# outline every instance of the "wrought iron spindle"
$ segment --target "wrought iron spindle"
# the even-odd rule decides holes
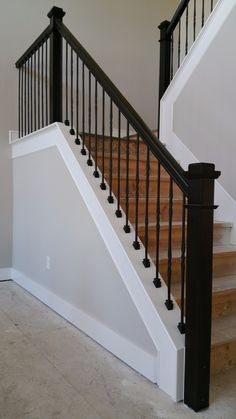
[[[20,138],[21,134],[21,67],[19,68],[18,77],[18,138]]]
[[[130,152],[129,145],[129,135],[130,137],[129,130],[129,123],[127,120],[127,128],[126,147],[126,182],[125,201],[126,216],[125,221],[124,230],[126,233],[130,233],[129,218],[129,156]]]
[[[137,134],[136,149],[136,179],[135,198],[135,239],[133,243],[133,247],[137,250],[140,249],[140,244],[138,238],[138,227],[139,207],[139,164],[140,144],[140,138],[139,134]]]
[[[43,84],[44,78],[44,44],[42,44],[41,57],[42,55],[41,64],[41,104],[42,122],[42,127],[44,127],[44,82]]]
[[[38,48],[38,89],[37,93],[38,101],[38,129],[42,128],[41,127],[40,114],[40,48]]]
[[[48,125],[48,39],[46,40],[45,51],[45,57],[46,55],[45,62],[45,93],[46,111],[46,125]]]
[[[185,236],[186,210],[186,197],[183,193],[182,210],[182,225],[181,246],[181,308],[180,306],[181,312],[181,317],[179,325],[178,323],[178,328],[181,334],[185,333],[185,324],[184,320],[185,310],[185,256],[186,240]]]
[[[202,0],[202,23],[201,21],[202,27],[204,26],[205,16],[205,2],[206,1]]]
[[[145,253],[145,257],[143,260],[143,264],[146,268],[151,266],[150,265],[150,261],[148,257],[148,252],[149,236],[148,238],[149,228],[149,189],[150,181],[149,183],[150,173],[150,151],[148,146],[147,145],[146,165],[146,182],[145,201],[145,232],[144,241]]]
[[[193,41],[195,41],[196,37],[196,0],[194,0],[193,13]]]
[[[76,55],[76,137],[75,142],[78,146],[80,144],[79,133],[79,57],[80,56]]]
[[[160,213],[161,215],[160,208],[160,203],[161,183],[161,167],[160,162],[158,162],[157,171],[157,193],[156,214],[156,276],[153,281],[154,284],[156,288],[160,288],[161,286],[161,282],[159,274],[159,264],[160,236]]]
[[[213,9],[213,0],[211,0],[211,13]]]
[[[24,71],[24,67],[23,65],[20,67],[21,71],[21,134],[22,138],[24,134],[24,115],[23,111],[24,103]]]
[[[66,59],[65,66],[65,87],[66,93],[65,91],[66,101],[66,110],[65,108],[66,113],[66,117],[64,122],[66,126],[69,126],[68,111],[68,43],[66,40],[66,44],[65,59]]]
[[[174,37],[172,33],[171,38],[171,49],[170,64],[170,77],[171,81],[173,79],[174,63],[174,56],[173,58],[174,52]]]
[[[86,155],[85,142],[85,67],[83,62],[82,64],[82,144],[81,153],[82,155]]]
[[[97,122],[98,115],[97,102],[98,90],[97,81],[95,78],[95,110],[94,108],[95,114],[95,167],[94,174],[93,172],[94,177],[98,178],[99,176],[98,167],[97,167],[98,149],[98,135],[97,128],[98,130],[97,124],[98,120]]]
[[[173,302],[171,299],[171,292],[172,272],[172,228],[173,208],[173,180],[170,176],[169,195],[169,213],[168,234],[168,259],[167,278],[167,282],[168,292],[167,299],[165,303],[166,306],[168,310],[172,310],[173,308]]]
[[[91,71],[89,71],[89,81],[88,79],[89,85],[89,90],[88,107],[88,158],[87,162],[88,166],[92,166],[91,151]]]
[[[100,185],[100,187],[102,190],[106,190],[106,186],[104,177],[105,173],[105,91],[103,88],[102,99],[102,181]]]
[[[113,102],[111,98],[110,100],[110,138],[109,145],[110,143],[109,162],[109,192],[108,201],[109,203],[113,203],[114,201],[114,199],[112,195],[112,190],[113,172]]]
[[[37,56],[36,58],[36,53],[34,53],[34,131],[36,131],[37,127],[37,102],[36,85],[36,60]]]
[[[120,207],[120,168],[121,150],[121,113],[122,112],[118,111],[118,146],[117,165],[117,177],[118,175],[117,184],[117,208],[116,213],[115,211],[117,217],[120,218],[122,217],[122,213]]]
[[[33,132],[33,57],[31,54],[30,61],[30,122],[31,132]]]
[[[27,133],[27,115],[26,100],[27,92],[26,75],[26,67],[27,63],[25,61],[24,68],[24,135],[28,134]]]
[[[180,67],[180,63],[181,49],[181,19],[179,20],[178,29],[178,68]]]
[[[29,127],[30,119],[30,105],[29,101],[30,95],[30,87],[29,70],[29,58],[27,61],[27,134],[31,133],[30,132],[30,125]]]
[[[188,5],[186,8],[186,35],[185,50],[185,55],[187,55],[188,51]]]
[[[74,94],[73,87],[73,76],[74,78],[73,71],[73,50],[71,47],[71,58],[70,62],[71,68],[71,72],[70,76],[71,80],[71,107],[71,126],[70,133],[71,135],[75,135],[74,127],[74,117],[73,113],[74,103],[73,92]]]

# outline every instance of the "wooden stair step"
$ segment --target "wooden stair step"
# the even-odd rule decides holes
[[[162,176],[160,180],[161,184],[160,183],[160,188],[161,196],[167,198],[169,195],[169,188],[170,178],[166,176]],[[153,197],[157,196],[157,176],[149,176],[149,196]],[[136,195],[136,176],[133,174],[129,176],[129,194],[130,198],[134,198]],[[146,176],[139,176],[139,197],[145,197],[146,191]],[[120,189],[121,197],[125,197],[126,185],[126,176],[122,175],[120,177]],[[117,197],[118,187],[118,178],[117,174],[113,174],[112,181],[112,188],[113,192]],[[174,198],[182,198],[182,193],[175,183],[173,189]],[[108,182],[109,185],[109,179]]]
[[[162,198],[160,203],[161,219],[163,221],[167,221],[169,217],[169,198]],[[174,199],[173,202],[173,221],[181,219],[182,209],[182,200]],[[149,221],[154,223],[156,216],[156,198],[149,198],[149,207],[148,205],[149,213]],[[129,198],[129,219],[132,224],[134,224],[135,220],[136,201],[135,198]],[[144,222],[145,218],[146,201],[145,198],[139,198],[139,222]],[[121,198],[121,206],[124,211],[126,207],[125,204],[125,198]]]
[[[236,274],[236,246],[230,245],[223,245],[221,246],[215,246],[213,249],[213,277],[215,278],[230,275]],[[173,282],[179,281],[180,277],[180,251],[176,249],[173,249],[172,256],[172,276]],[[166,277],[167,267],[168,265],[167,252],[163,250],[160,254],[160,272],[164,279]],[[155,260],[155,254],[150,254],[154,262]]]
[[[213,279],[213,293],[212,314],[212,318],[218,318],[223,316],[227,316],[232,314],[236,314],[236,275],[234,276],[229,276]],[[181,289],[180,283],[174,283],[171,288],[171,292],[174,298],[178,305],[180,305],[180,301]]]
[[[212,340],[211,363],[211,371],[213,375],[227,369],[234,367],[236,364],[236,316],[234,314],[214,319],[212,323]]]
[[[221,245],[225,244],[229,242],[229,237],[230,231],[232,227],[232,223],[224,222],[220,222],[216,221],[214,224],[214,245]],[[172,248],[180,248],[181,244],[182,234],[182,224],[179,220],[172,223]],[[160,249],[167,248],[168,244],[168,238],[169,226],[168,222],[160,222]],[[149,223],[148,229],[149,239],[149,251],[151,252],[155,250],[156,244],[156,223]],[[145,228],[145,224],[141,223],[139,226],[139,236],[141,241],[144,241]]]

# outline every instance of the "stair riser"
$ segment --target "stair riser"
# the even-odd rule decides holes
[[[233,314],[236,314],[236,291],[235,289],[233,290],[225,290],[221,292],[214,293],[213,296],[213,305],[212,314],[213,318],[217,318]]]
[[[169,196],[169,179],[161,179],[161,197],[166,198]],[[153,197],[157,196],[157,180],[152,178],[151,178],[149,182],[149,196],[153,198]],[[129,179],[129,198],[135,198],[136,194],[136,181],[133,179]],[[146,196],[146,179],[139,179],[139,197],[141,198]],[[126,178],[122,178],[120,181],[120,194],[121,198],[125,198],[126,190]],[[118,189],[118,179],[112,179],[112,188],[113,192],[117,197]],[[179,189],[174,185],[174,198],[178,198],[181,199],[182,195]]]
[[[182,203],[178,201],[177,202],[173,204],[173,221],[177,221],[180,219],[181,215],[182,207]],[[161,215],[161,221],[168,221],[169,219],[169,207],[168,203],[161,203],[160,207]],[[146,209],[145,202],[139,202],[139,213],[138,215],[139,223],[144,223],[145,221],[145,211]],[[149,222],[155,222],[156,204],[157,203],[149,202]],[[136,223],[135,222],[135,212],[136,208],[135,203],[131,202],[129,204],[129,219],[132,224]],[[121,206],[125,212],[125,202],[126,201],[122,200],[121,205]]]
[[[130,158],[129,161],[129,174],[132,175],[136,175],[136,161],[134,158]],[[145,176],[146,174],[146,161],[142,159],[142,160],[139,161],[139,175],[141,176]],[[108,156],[107,155],[104,159],[104,168],[105,174],[109,176],[110,168],[110,160]],[[157,176],[157,162],[153,161],[150,166],[150,175],[153,176]],[[124,174],[126,173],[126,160],[123,156],[120,161],[120,172]],[[113,168],[113,172],[114,174],[118,172],[118,158],[115,156],[113,156],[112,163]],[[97,163],[100,170],[102,169],[102,158],[99,156],[97,160]],[[168,176],[164,170],[165,169],[161,169],[161,174]]]
[[[129,142],[129,152],[130,156],[136,156],[137,150],[137,141],[134,139],[130,139]],[[144,156],[147,152],[147,147],[144,143],[140,141],[139,146],[139,154]],[[121,139],[120,144],[120,153],[125,155],[126,151],[127,144],[126,140],[122,139]],[[114,138],[112,140],[112,152],[117,154],[119,145],[118,144],[118,139]],[[104,143],[104,152],[106,153],[110,153],[110,138],[106,137]],[[97,142],[97,150],[98,152],[102,152],[103,148],[103,143],[102,138],[98,137]],[[92,154],[94,154],[96,146],[95,140],[94,137],[91,137],[91,150]],[[89,148],[89,142],[88,138],[86,138],[85,143],[86,147]]]
[[[216,224],[214,227],[214,245],[220,245],[228,243],[229,228]],[[172,226],[172,248],[179,249],[181,248],[182,232],[182,228],[179,224],[179,226]],[[168,227],[160,227],[160,249],[167,249],[168,243]],[[155,251],[156,243],[156,230],[153,228],[149,228],[149,246],[150,252]],[[144,229],[140,227],[139,232],[139,236],[142,242],[144,238]]]
[[[231,253],[226,255],[221,253],[213,255],[213,277],[227,276],[228,275],[236,274],[236,260],[235,253],[233,252]],[[172,260],[172,278],[173,282],[181,281],[180,280],[180,258],[177,258]],[[160,272],[164,279],[167,278],[167,268],[168,264],[167,259],[160,261]],[[226,259],[227,261],[224,260]]]
[[[236,340],[232,340],[231,342],[227,342],[215,345],[212,347],[211,356],[211,374],[216,374],[231,368],[236,365]]]

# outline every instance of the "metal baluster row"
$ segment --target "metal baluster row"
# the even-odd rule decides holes
[[[49,68],[48,64],[49,60],[49,56],[48,39],[46,39],[42,45],[31,55],[19,69],[18,88],[18,136],[19,138],[28,134],[47,125],[49,120]]]

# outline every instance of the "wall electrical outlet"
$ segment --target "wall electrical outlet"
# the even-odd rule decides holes
[[[46,269],[49,270],[50,270],[51,266],[51,260],[49,256],[46,256]]]

